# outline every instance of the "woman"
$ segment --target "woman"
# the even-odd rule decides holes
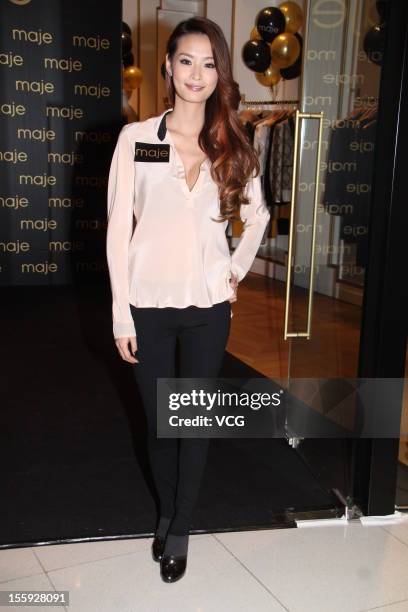
[[[166,83],[172,107],[160,115],[123,126],[111,163],[108,187],[107,257],[112,291],[113,335],[121,358],[132,364],[148,423],[148,453],[160,502],[160,516],[152,545],[152,557],[160,563],[162,580],[170,583],[182,577],[186,569],[190,519],[198,494],[208,452],[209,438],[158,438],[156,434],[156,379],[160,377],[218,377],[230,330],[231,303],[237,299],[237,286],[252,265],[269,218],[261,191],[258,160],[237,115],[240,98],[239,86],[233,79],[227,43],[219,26],[206,18],[192,18],[178,24],[168,40],[166,58]],[[229,220],[240,217],[244,220],[244,233],[231,258],[225,231]],[[175,357],[176,341],[180,348],[177,372]],[[133,232],[133,217],[137,223]]]

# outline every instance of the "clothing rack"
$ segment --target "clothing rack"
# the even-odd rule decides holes
[[[291,105],[295,104],[299,104],[299,100],[245,100],[245,96],[242,96],[241,99],[240,103],[243,104],[248,105],[275,105],[279,104],[280,105],[291,104]]]
[[[378,102],[379,98],[376,96],[356,96],[359,100],[366,101],[371,100],[377,102]]]

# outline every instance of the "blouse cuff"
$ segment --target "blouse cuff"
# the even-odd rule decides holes
[[[133,322],[113,322],[113,334],[115,339],[122,337],[131,337],[136,335],[135,327]]]

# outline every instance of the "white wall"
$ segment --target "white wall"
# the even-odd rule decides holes
[[[234,0],[207,0],[206,5],[206,16],[218,24],[223,31],[229,47],[231,53],[232,33],[232,26],[233,8]]]

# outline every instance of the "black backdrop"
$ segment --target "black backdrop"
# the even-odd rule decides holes
[[[102,5],[98,0],[2,0],[0,26],[0,284],[5,285],[42,285],[71,283],[75,278],[90,279],[106,277],[107,269],[105,250],[106,214],[106,191],[109,166],[118,131],[123,123],[121,115],[121,37],[122,0],[112,0]]]

